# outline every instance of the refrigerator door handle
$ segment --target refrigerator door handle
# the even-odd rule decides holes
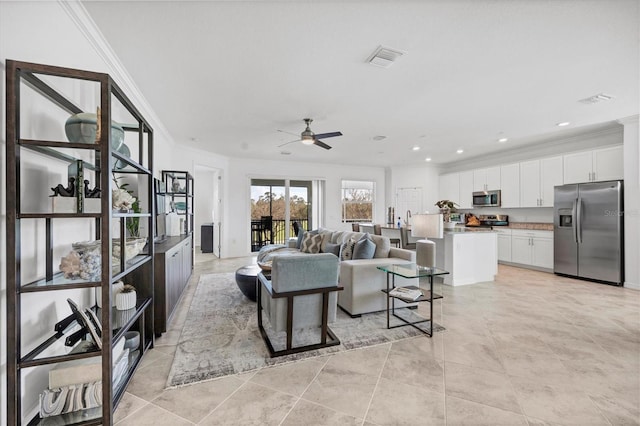
[[[578,221],[577,216],[577,207],[578,199],[575,199],[573,203],[572,210],[572,219],[573,217],[572,224],[572,228],[574,240],[577,244],[578,242],[577,221]]]
[[[582,201],[580,197],[576,200],[577,209],[576,207],[576,211],[577,210],[575,229],[576,229],[576,236],[577,236],[576,240],[578,244],[582,243],[582,238],[581,234],[582,228],[581,224],[582,220]]]

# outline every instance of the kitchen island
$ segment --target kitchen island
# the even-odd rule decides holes
[[[445,230],[443,239],[429,238],[436,243],[436,266],[451,273],[444,276],[444,284],[455,286],[479,283],[494,280],[497,273],[497,233],[489,229],[480,228],[472,230],[457,227],[450,230]]]

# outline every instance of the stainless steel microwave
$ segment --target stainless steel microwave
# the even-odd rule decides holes
[[[492,190],[490,191],[485,191],[473,192],[473,207],[499,207],[501,204],[501,190]]]

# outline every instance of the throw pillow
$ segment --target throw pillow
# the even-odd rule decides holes
[[[338,257],[340,257],[340,254],[341,244],[327,243],[323,251],[325,253],[331,253],[337,256]]]
[[[352,259],[353,249],[356,242],[356,240],[354,239],[348,239],[342,243],[340,251],[340,260],[350,260]]]
[[[352,259],[373,259],[376,249],[376,244],[372,240],[368,238],[368,233],[367,235],[355,243],[352,255]]]
[[[296,246],[297,249],[301,249],[302,242],[305,234],[307,233],[301,229],[299,232],[297,239]]]
[[[322,252],[326,252],[326,245],[331,242],[333,231],[323,229],[319,231],[319,235],[322,235],[323,239],[322,241],[322,245],[320,251]]]
[[[309,232],[305,232],[303,240],[301,246],[300,251],[304,253],[308,253],[315,254],[320,252],[323,237],[319,234],[312,234]]]

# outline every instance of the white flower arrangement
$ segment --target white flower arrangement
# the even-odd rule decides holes
[[[115,188],[117,189],[112,189],[112,207],[117,210],[129,210],[133,208],[133,204],[136,202],[136,198],[124,189],[120,188]]]

